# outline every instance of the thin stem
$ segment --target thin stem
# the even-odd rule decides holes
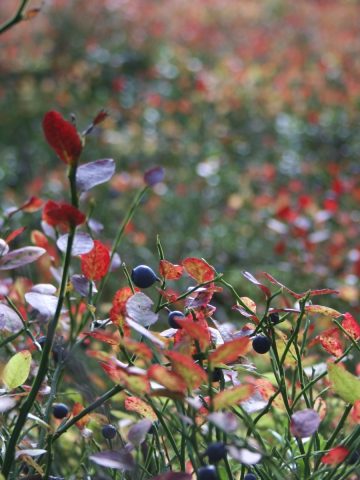
[[[29,2],[29,0],[22,0],[19,6],[17,11],[13,17],[7,21],[3,23],[0,27],[0,34],[1,34],[8,30],[18,23],[22,21],[24,19],[23,15],[23,12]]]

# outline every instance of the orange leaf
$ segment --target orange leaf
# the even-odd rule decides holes
[[[101,366],[110,379],[116,383],[123,386],[130,391],[136,395],[139,395],[150,392],[150,385],[148,379],[144,375],[140,375],[128,372],[126,368],[123,368],[110,361],[101,363]]]
[[[312,313],[319,314],[333,318],[338,318],[341,314],[341,313],[334,309],[320,305],[309,305],[305,306],[305,311],[308,313]]]
[[[339,357],[343,354],[343,347],[342,343],[340,339],[339,330],[335,327],[325,331],[321,334],[317,336],[314,340],[318,339],[325,350],[332,355]]]
[[[360,326],[355,319],[351,314],[347,312],[347,313],[344,314],[344,319],[342,322],[342,326],[353,339],[356,340],[360,338]]]
[[[209,360],[213,367],[221,364],[225,364],[233,362],[246,353],[247,353],[250,347],[250,340],[248,337],[244,337],[227,342],[220,346],[213,352],[209,356]]]
[[[225,409],[236,405],[250,397],[253,393],[256,388],[252,385],[248,384],[246,385],[241,385],[237,386],[221,391],[214,396],[213,403],[214,410]]]
[[[147,370],[148,378],[153,380],[162,385],[168,390],[176,392],[180,392],[185,393],[187,387],[186,383],[182,377],[178,373],[169,370],[165,367],[161,365],[157,364],[152,366]]]
[[[82,272],[88,280],[99,280],[103,278],[106,274],[109,268],[110,264],[110,256],[108,248],[98,240],[94,240],[94,245],[93,249],[89,252],[80,256],[81,258],[81,268]]]
[[[22,233],[27,228],[25,227],[21,227],[13,231],[5,238],[5,242],[9,244],[9,243]]]
[[[177,280],[182,277],[183,271],[183,266],[179,265],[172,264],[172,263],[166,260],[160,260],[159,272],[162,277],[168,280]]]
[[[154,411],[151,406],[141,399],[137,397],[127,397],[124,402],[125,410],[135,412],[142,416],[151,420],[152,421],[156,421],[157,417]]]
[[[193,360],[187,356],[175,351],[169,351],[165,353],[169,358],[171,362],[173,368],[175,372],[179,374],[184,380],[186,384],[189,389],[194,389],[199,387],[201,383],[207,381],[207,375],[205,371],[197,364]]]
[[[176,321],[181,328],[181,332],[186,332],[191,339],[198,341],[201,351],[205,351],[209,346],[211,341],[211,337],[209,329],[207,325],[206,321],[202,322],[196,322],[191,320],[187,317],[183,319],[179,317],[176,317]]]
[[[98,331],[86,332],[81,333],[81,336],[88,336],[93,338],[96,340],[106,343],[110,345],[119,345],[119,336],[108,332],[104,332],[100,331],[96,330]]]
[[[337,465],[343,462],[350,452],[347,448],[340,446],[333,448],[326,454],[321,458],[321,462],[324,464],[333,465]]]
[[[76,425],[80,430],[84,429],[90,420],[91,418],[89,414],[87,414],[78,421],[77,420]],[[76,402],[73,407],[72,412],[73,417],[77,416],[80,413],[84,410],[84,406],[80,403]]]
[[[193,278],[199,283],[207,282],[215,278],[215,271],[205,260],[191,257],[184,259],[182,264],[188,274]]]

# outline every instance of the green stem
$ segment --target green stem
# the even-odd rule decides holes
[[[23,12],[29,2],[29,0],[22,0],[19,6],[17,11],[13,17],[7,21],[3,23],[0,27],[0,34],[1,34],[8,30],[18,23],[23,20]]]

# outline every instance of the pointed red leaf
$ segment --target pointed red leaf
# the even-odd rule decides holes
[[[21,234],[23,233],[26,228],[27,227],[21,227],[13,231],[5,238],[5,242],[9,244],[9,243]]]
[[[201,383],[207,381],[207,375],[205,371],[199,365],[194,362],[192,358],[175,351],[168,351],[165,356],[169,357],[171,363],[174,371],[180,375],[183,378],[189,389],[194,389],[199,387]]]
[[[81,430],[84,429],[89,422],[91,418],[89,414],[86,415],[76,422],[76,426]],[[76,416],[84,410],[84,406],[80,403],[76,402],[73,407],[72,412],[72,416],[74,417]]]
[[[90,337],[101,342],[111,345],[119,345],[119,338],[118,334],[114,334],[107,332],[97,330],[95,331],[89,332],[85,332],[81,333],[81,336]]]
[[[231,363],[237,360],[241,356],[245,355],[248,351],[250,347],[250,340],[248,337],[244,337],[227,342],[220,346],[213,352],[209,356],[209,360],[213,366],[211,367],[216,367],[218,365]]]
[[[182,264],[188,274],[193,278],[199,283],[209,282],[215,278],[215,271],[205,260],[196,258],[189,257],[183,260]]]
[[[176,321],[181,328],[182,332],[186,332],[189,336],[189,337],[198,342],[200,347],[201,351],[205,351],[210,345],[211,337],[209,329],[207,324],[205,320],[196,322],[192,320],[192,319],[188,317],[184,318],[176,317]]]
[[[351,418],[354,423],[359,424],[360,424],[360,400],[356,400],[353,405],[353,407],[351,411]]]
[[[271,295],[271,290],[267,287],[259,282],[250,272],[244,271],[242,273],[245,278],[258,287],[265,295],[268,299]]]
[[[82,272],[88,280],[99,280],[105,276],[108,271],[110,264],[110,254],[108,248],[98,240],[95,240],[93,249],[88,253],[81,256],[81,268]]]
[[[148,370],[147,374],[149,379],[153,380],[163,386],[168,390],[175,392],[186,393],[187,385],[183,378],[177,373],[173,371],[169,370],[165,367],[158,364],[156,364],[151,366]]]
[[[349,334],[354,340],[358,340],[360,337],[360,326],[353,316],[349,313],[348,312],[344,314],[344,318],[342,322],[342,326]]]
[[[213,403],[214,410],[225,409],[232,407],[236,405],[250,397],[253,393],[255,389],[254,385],[249,384],[245,385],[239,385],[234,387],[228,388],[225,390],[221,391],[214,396]]]
[[[125,410],[135,412],[144,417],[149,419],[153,422],[157,420],[157,416],[156,414],[150,405],[149,405],[143,400],[137,397],[131,396],[133,397],[127,397],[125,400],[124,404]]]
[[[60,226],[66,228],[70,226],[77,226],[85,222],[86,216],[82,212],[72,205],[68,204],[64,202],[56,202],[50,199],[44,206],[42,215],[42,219],[48,224],[55,227]]]
[[[56,111],[50,111],[45,114],[43,121],[43,129],[47,142],[54,150],[60,159],[66,163],[72,165],[76,164],[82,151],[82,143],[79,135],[73,124],[67,121]]]
[[[324,464],[333,465],[338,465],[340,464],[346,459],[350,452],[348,449],[342,446],[338,446],[338,447],[333,448],[326,454],[321,458],[321,462]]]
[[[166,260],[160,260],[159,272],[162,277],[168,280],[177,280],[182,277],[183,271],[183,266],[179,265],[172,264],[172,263]]]

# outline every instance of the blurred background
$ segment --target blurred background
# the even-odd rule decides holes
[[[167,259],[176,263],[188,256],[203,256],[246,294],[255,290],[242,279],[241,271],[268,272],[296,291],[325,287],[338,288],[339,298],[327,299],[327,304],[356,312],[359,306],[360,246],[360,136],[360,3],[355,0],[170,0],[44,0],[30,0],[28,18],[0,37],[0,192],[3,210],[22,203],[30,196],[64,199],[64,168],[44,141],[40,123],[46,110],[59,110],[67,119],[74,112],[79,130],[83,130],[100,109],[105,108],[111,116],[89,136],[82,162],[111,157],[117,161],[117,173],[109,184],[92,190],[93,217],[105,225],[99,238],[111,240],[142,180],[143,171],[157,164],[166,168],[166,178],[146,199],[129,227],[120,254],[128,265],[144,263],[157,267],[155,238],[159,233]],[[0,0],[0,23],[14,15],[18,1]],[[38,228],[40,215],[23,214],[18,221]],[[39,13],[30,10],[41,6]]]

